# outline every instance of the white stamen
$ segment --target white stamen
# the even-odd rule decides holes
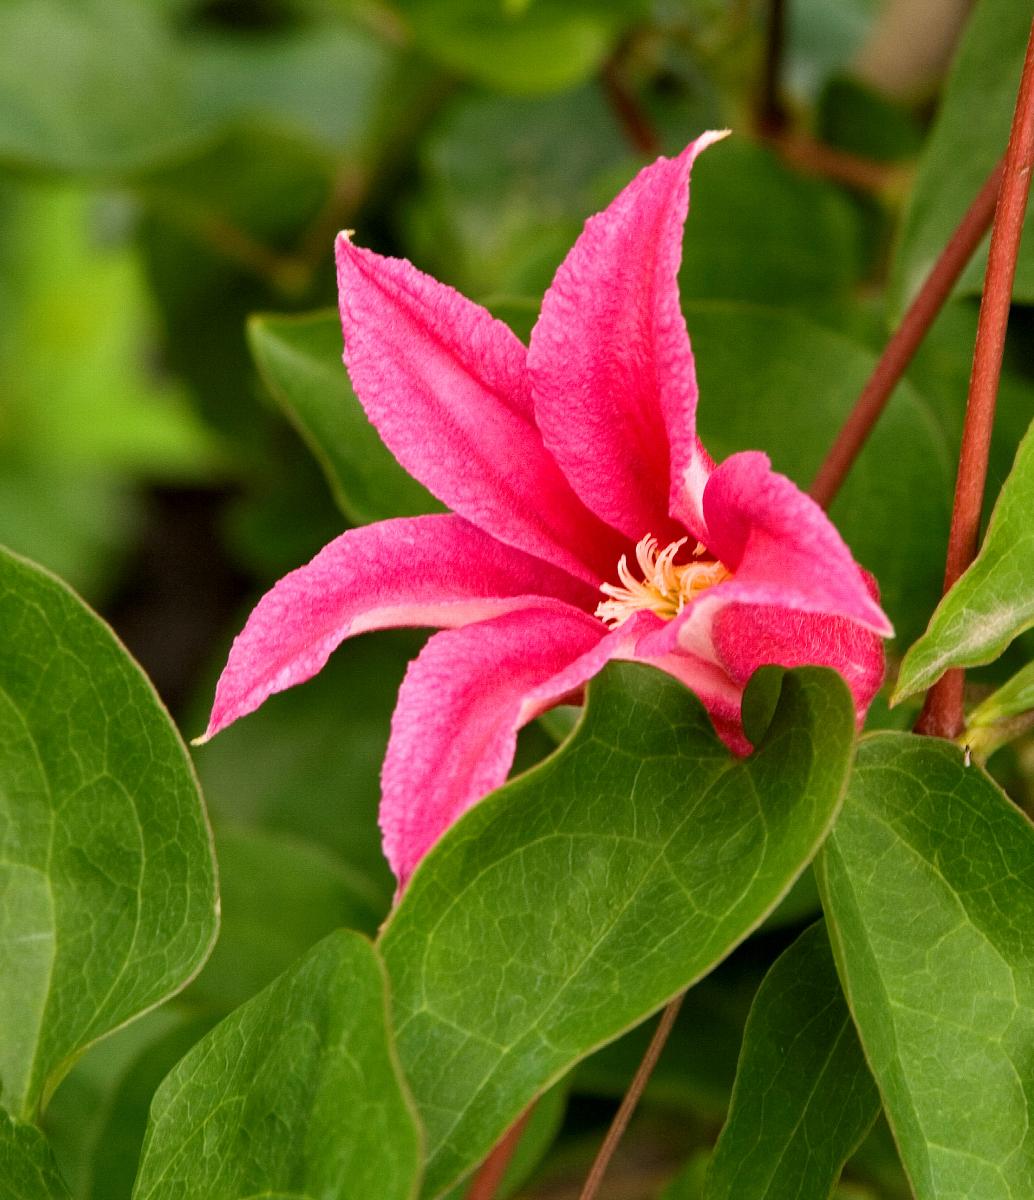
[[[600,590],[611,599],[599,603],[595,614],[613,629],[618,627],[638,611],[652,611],[664,619],[670,619],[677,615],[692,596],[702,590],[729,579],[732,575],[721,562],[701,556],[706,554],[706,549],[699,541],[693,550],[694,559],[688,563],[677,565],[673,561],[688,539],[684,538],[672,543],[659,553],[657,540],[648,534],[636,545],[636,557],[643,579],[636,579],[628,565],[627,557],[623,555],[617,567],[620,584],[602,584]]]

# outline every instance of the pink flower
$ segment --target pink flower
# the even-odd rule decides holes
[[[642,170],[605,211],[589,220],[547,293],[528,349],[490,313],[401,260],[379,256],[340,236],[337,253],[345,363],[368,416],[401,464],[454,511],[448,514],[391,520],[346,532],[263,597],[234,644],[218,685],[207,738],[258,707],[268,696],[312,677],[344,638],[373,629],[414,624],[441,628],[411,664],[401,688],[382,774],[384,851],[402,886],[439,836],[471,805],[506,780],[520,727],[556,703],[578,698],[585,683],[611,658],[636,659],[671,673],[701,697],[721,738],[738,754],[750,751],[739,720],[743,687],[762,663],[832,665],[849,683],[860,722],[884,675],[881,638],[892,632],[871,583],[823,512],[759,452],[738,453],[716,467],[694,432],[698,384],[676,285],[692,161],[721,134],[711,134]]]

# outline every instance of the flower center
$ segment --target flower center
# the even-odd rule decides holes
[[[648,610],[667,620],[676,616],[690,598],[700,591],[731,578],[732,574],[721,562],[706,556],[706,548],[698,542],[688,563],[676,564],[674,558],[689,539],[684,538],[672,543],[659,553],[657,540],[648,534],[636,546],[636,557],[642,576],[641,580],[635,578],[623,554],[618,565],[619,584],[604,583],[600,589],[609,599],[599,603],[595,615],[614,630],[638,611]]]

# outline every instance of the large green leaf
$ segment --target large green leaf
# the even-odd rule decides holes
[[[710,1200],[827,1200],[843,1166],[880,1113],[880,1097],[864,1059],[840,986],[824,925],[820,922],[806,930],[771,968],[758,992],[747,1023],[730,1113],[711,1160],[705,1196]]]
[[[892,289],[895,311],[902,312],[917,291],[963,215],[1006,146],[1034,5],[1030,0],[979,0],[969,21],[947,83],[938,117],[925,149],[900,238],[893,270]],[[1034,242],[1028,237],[1021,249],[1014,289],[1016,297],[1034,300]],[[981,290],[986,252],[977,255],[959,285],[965,290]]]
[[[322,847],[281,832],[272,834],[256,828],[217,828],[216,845],[220,873],[221,933],[209,960],[184,999],[225,1012],[249,999],[320,939],[341,926],[373,934],[383,912],[380,889],[358,869],[351,869]]]
[[[261,37],[194,33],[189,39],[148,0],[9,0],[0,7],[0,41],[6,49],[0,63],[0,159],[19,165],[110,177],[136,176],[198,154],[233,127],[248,123],[278,129],[319,149],[328,159],[355,158],[369,151],[370,119],[385,96],[396,55],[383,41],[346,23],[328,20]]]
[[[863,739],[844,808],[817,864],[833,949],[852,1013],[918,1200],[1025,1200],[1034,1192],[1034,828],[977,765],[966,766],[961,750],[943,740],[883,732]]]
[[[57,1171],[50,1149],[42,1133],[33,1126],[20,1124],[12,1120],[0,1109],[0,1178],[4,1200],[69,1200],[70,1193]]]
[[[176,1066],[155,1095],[134,1196],[136,1200],[180,1200],[185,1196],[228,1200],[275,1191],[351,1200],[402,1200],[415,1194],[419,1175],[419,1131],[398,1075],[388,1033],[384,970],[374,949],[361,935],[343,930],[324,939],[295,966],[214,1029]]]
[[[862,275],[864,256],[864,229],[859,210],[843,191],[828,183],[793,172],[770,150],[734,136],[708,150],[694,166],[680,280],[682,295],[688,300],[731,300],[784,306],[823,303],[849,289]]]
[[[699,423],[704,444],[718,459],[741,449],[762,449],[769,454],[775,467],[806,488],[875,364],[874,356],[856,343],[792,315],[742,306],[691,304],[685,308],[700,380]],[[950,468],[944,438],[924,401],[909,386],[899,388],[854,466],[830,513],[857,559],[877,576],[885,607],[902,642],[917,636],[922,612],[934,604],[941,588],[950,492]]]
[[[722,964],[692,988],[685,997],[677,1019],[644,1093],[645,1101],[705,1117],[712,1122],[721,1122],[727,1113],[746,1018],[763,973],[753,964],[742,964],[734,958]],[[617,1101],[625,1094],[647,1048],[655,1023],[647,1021],[602,1048],[581,1063],[573,1074],[576,1092],[604,1096]]]
[[[335,311],[325,311],[297,317],[253,316],[248,327],[251,349],[269,391],[304,438],[321,465],[336,500],[347,517],[357,523],[442,510],[439,503],[399,466],[368,420],[350,384],[342,359],[341,324]]]
[[[187,152],[211,134],[211,125],[185,121],[190,95],[186,64],[175,52],[169,31],[151,5],[110,0],[9,0],[0,7],[0,43],[5,47],[0,62],[0,159],[57,170],[126,172]]]
[[[217,922],[215,872],[207,820],[185,748],[149,683],[104,624],[60,582],[37,567],[5,551],[0,553],[0,814],[2,825],[0,953],[0,1074],[4,1105],[17,1116],[32,1116],[84,1047],[181,988],[202,964],[214,939]]]
[[[538,315],[539,298],[579,232],[586,216],[613,194],[611,176],[627,179],[636,166],[601,85],[594,83],[555,95],[530,98],[461,92],[442,111],[420,146],[421,187],[405,206],[407,245],[412,259],[473,298],[519,295],[533,297],[531,321]]]
[[[130,1200],[153,1095],[165,1076],[215,1023],[214,1016],[190,1014],[179,1001],[158,1008],[92,1047],[77,1061],[57,1090],[46,1112],[45,1127],[58,1167],[77,1200]]]
[[[399,0],[398,7],[410,23],[419,46],[445,65],[495,89],[526,93],[560,89],[585,80],[608,52],[623,27],[631,23],[645,7],[640,0],[493,0]]]
[[[1034,550],[1034,424],[1020,443],[1012,470],[1002,488],[978,557],[937,606],[925,633],[908,651],[902,663],[894,696],[895,702],[931,686],[949,667],[982,665],[996,659],[1015,637],[1034,624],[1034,570],[1030,569]]]
[[[572,739],[551,758],[482,802],[453,827],[419,868],[381,937],[392,988],[400,1057],[428,1132],[428,1193],[435,1196],[472,1167],[527,1104],[582,1057],[640,1021],[713,967],[771,911],[815,852],[836,813],[852,754],[853,712],[845,687],[836,674],[814,668],[782,675],[781,695],[767,732],[760,738],[766,686],[748,689],[747,714],[761,747],[747,760],[734,759],[718,741],[698,700],[671,678],[639,664],[613,664],[590,686],[588,708]]]

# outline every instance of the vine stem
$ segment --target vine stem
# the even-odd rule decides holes
[[[998,198],[1004,165],[1004,159],[992,171],[955,230],[885,348],[875,368],[817,473],[810,490],[811,497],[825,508],[832,502],[896,387],[960,276],[991,224]]]
[[[784,132],[788,122],[786,110],[780,92],[780,83],[786,36],[786,0],[769,0],[761,86],[758,99],[757,122],[759,132],[770,137]]]
[[[944,591],[948,591],[974,559],[977,549],[981,514],[998,388],[1015,272],[1034,163],[1034,26],[1032,22],[1006,155],[1002,181],[994,222],[979,318],[959,461],[945,570]],[[946,673],[929,691],[915,731],[954,739],[962,729],[964,669],[956,668]]]
[[[534,1110],[534,1104],[531,1104],[494,1147],[478,1171],[466,1196],[466,1200],[493,1200]]]
[[[579,1200],[594,1200],[614,1152],[624,1133],[669,1036],[683,1002],[685,993],[681,993],[667,1005],[629,1088],[626,1093],[599,1150],[584,1184]]]

